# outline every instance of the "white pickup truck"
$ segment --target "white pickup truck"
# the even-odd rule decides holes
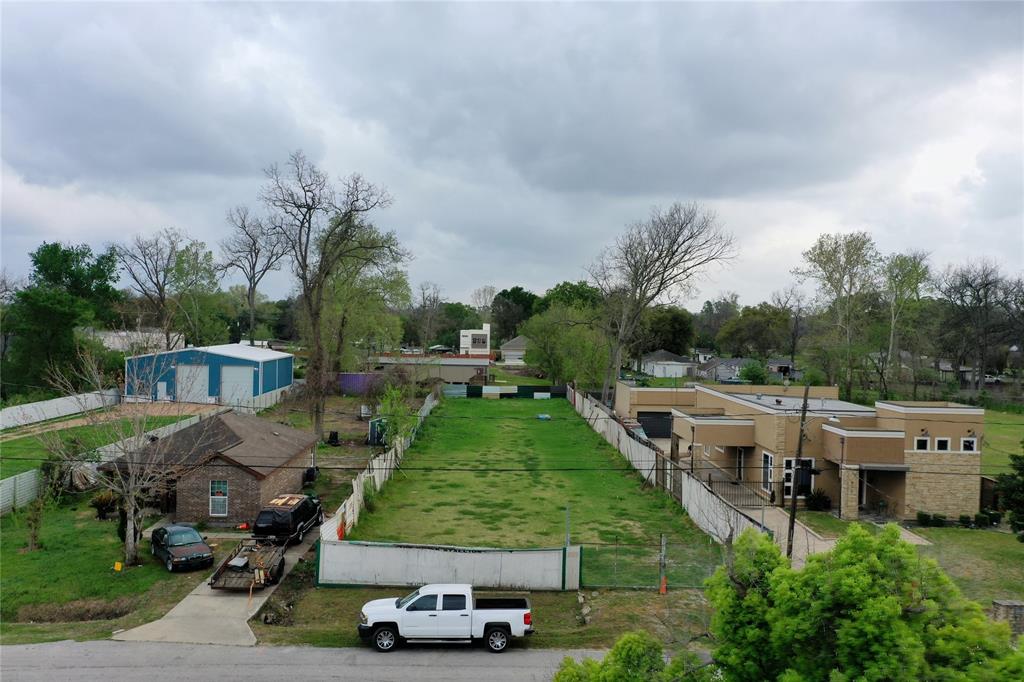
[[[448,641],[469,642],[482,640],[490,652],[499,653],[506,649],[512,637],[520,637],[533,634],[531,607],[528,599],[520,597],[474,598],[471,584],[429,584],[404,597],[373,600],[362,606],[358,628],[359,636],[382,652],[392,651],[401,640],[412,642],[437,642]]]

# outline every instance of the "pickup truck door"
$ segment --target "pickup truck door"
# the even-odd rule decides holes
[[[438,613],[438,629],[440,637],[451,638],[471,638],[472,620],[467,596],[463,594],[444,594],[442,598],[441,609]]]
[[[421,596],[406,607],[400,628],[402,637],[419,637],[432,638],[441,637],[438,633],[438,615],[437,608],[438,594]]]

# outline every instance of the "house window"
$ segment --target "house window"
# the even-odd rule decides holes
[[[210,497],[209,510],[210,516],[228,516],[228,482],[225,480],[210,480]]]
[[[763,452],[762,455],[762,488],[766,491],[771,491],[772,485],[772,479],[773,457],[771,453]]]
[[[935,451],[950,451],[950,438],[935,438]]]
[[[961,448],[960,448],[962,452],[977,452],[977,440],[974,436],[969,438],[962,438],[961,441]]]
[[[929,448],[929,437],[916,437],[915,440],[915,444],[914,449],[917,451],[927,451]]]
[[[744,456],[744,452],[743,448],[737,448],[736,455],[736,480],[742,480],[743,478]]]
[[[783,487],[783,495],[787,498],[792,495],[793,481],[796,480],[797,494],[798,499],[806,496],[813,488],[814,476],[811,472],[814,465],[814,458],[801,458],[801,465],[799,469],[795,469],[795,458],[784,458]]]

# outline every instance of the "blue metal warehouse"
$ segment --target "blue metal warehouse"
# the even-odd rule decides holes
[[[293,379],[293,356],[287,353],[239,344],[226,344],[204,347],[197,347],[129,357],[125,359],[125,392],[127,396],[147,397],[156,400],[217,404],[256,409],[267,407],[276,403],[283,392],[291,386]]]

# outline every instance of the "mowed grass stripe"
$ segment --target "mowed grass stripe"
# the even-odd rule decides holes
[[[570,508],[571,538],[574,543],[645,545],[641,548],[595,546],[585,550],[584,572],[588,584],[655,584],[658,575],[657,556],[661,533],[667,534],[671,554],[670,570],[677,583],[698,584],[720,562],[720,549],[693,524],[676,502],[663,492],[644,487],[637,473],[607,469],[626,466],[626,461],[578,416],[567,401],[452,399],[435,409],[403,463],[413,469],[398,472],[378,497],[373,513],[362,515],[350,538],[364,540],[517,548],[561,546],[565,538],[566,505]],[[423,471],[420,467],[475,468],[471,471]],[[550,471],[562,467],[590,467],[606,469],[593,471]],[[550,413],[552,421],[536,420],[538,413]],[[520,471],[499,471],[503,468],[524,469]]]

